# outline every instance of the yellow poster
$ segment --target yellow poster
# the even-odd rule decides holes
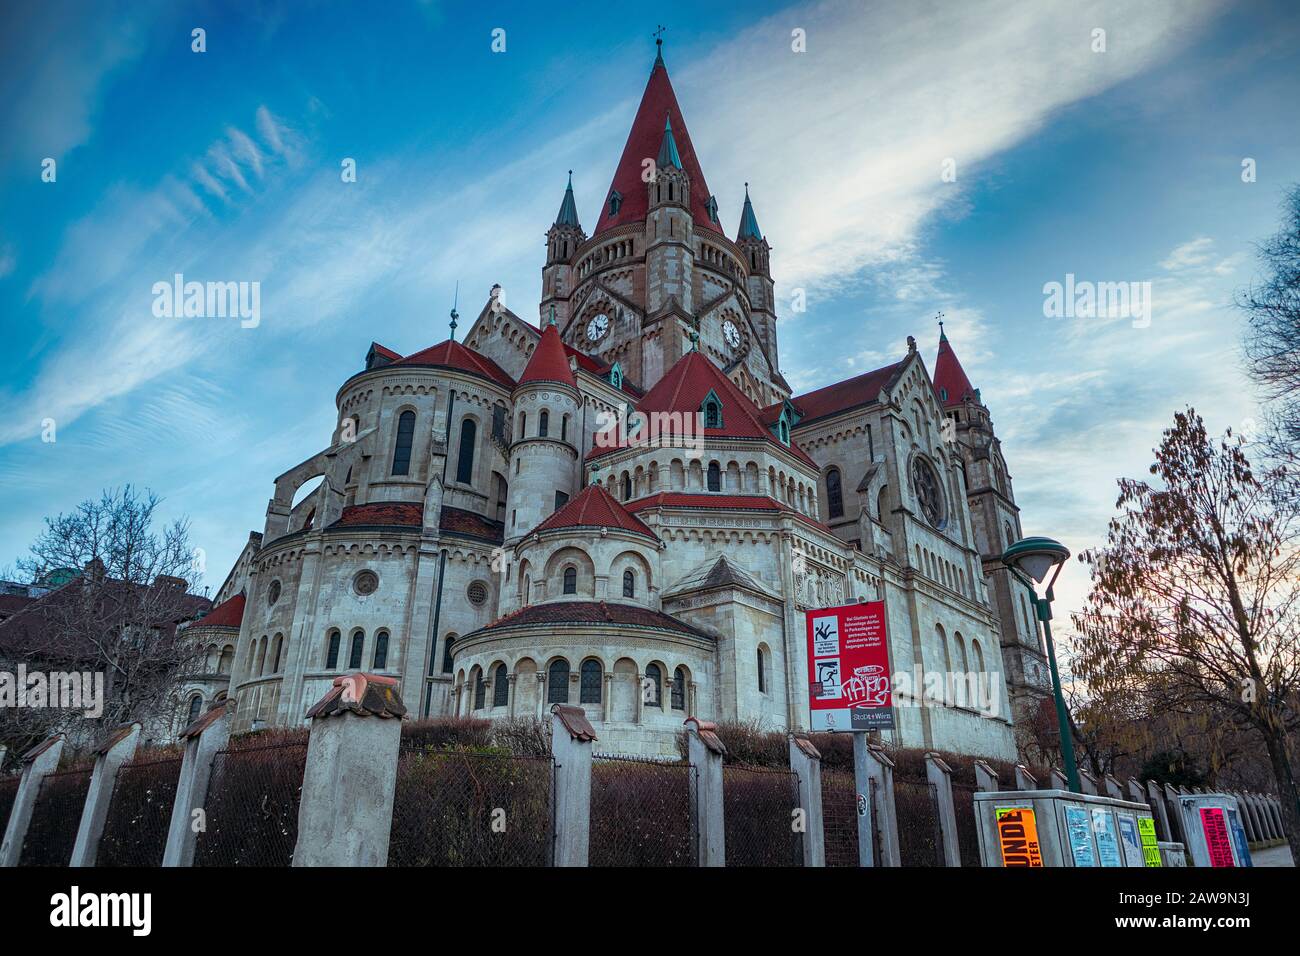
[[[1161,867],[1162,863],[1156,837],[1153,817],[1139,817],[1137,822],[1142,844],[1144,860],[1147,867]]]
[[[1004,867],[1043,867],[1034,811],[1028,807],[996,808],[995,812],[1000,850]]]

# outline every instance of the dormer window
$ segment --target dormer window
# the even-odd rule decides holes
[[[609,374],[609,380],[612,386],[617,389],[622,389],[623,383],[623,374],[619,363],[615,362],[611,368]]]
[[[782,444],[788,446],[790,441],[790,435],[788,422],[783,417],[779,423],[779,437]]]
[[[608,198],[609,215],[617,215],[621,207],[623,197],[621,193],[616,190],[612,190]]]
[[[702,414],[704,429],[722,429],[723,423],[722,404],[715,391],[710,390],[703,402],[700,410]]]
[[[706,202],[705,207],[710,220],[715,223],[719,223],[718,212],[718,204],[715,196],[710,196]]]
[[[948,392],[946,388],[941,387],[939,390],[941,401],[946,402],[948,401]]]

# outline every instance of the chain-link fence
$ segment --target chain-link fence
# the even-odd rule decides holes
[[[697,839],[691,813],[691,788],[696,770],[684,761],[671,762],[625,756],[595,754],[592,760],[589,866],[665,867],[697,865],[698,860]]]
[[[70,864],[76,836],[89,787],[92,768],[50,773],[43,778],[38,796],[33,809],[20,859],[20,866],[66,867]]]
[[[179,755],[162,756],[141,754],[134,760],[124,764],[119,768],[95,864],[104,867],[130,866],[149,867],[161,866],[176,793],[182,759]]]
[[[0,776],[0,835],[4,833],[21,781],[21,774]]]
[[[290,866],[297,838],[298,817],[307,748],[305,734],[301,739],[261,746],[242,746],[219,751],[215,757],[204,808],[204,829],[198,833],[194,864],[198,866]]]
[[[937,788],[926,780],[895,777],[894,779],[894,794],[899,840],[900,862],[902,866],[928,867],[944,865],[942,837],[939,824]]]
[[[388,862],[390,866],[550,866],[554,846],[553,759],[548,757],[449,751],[402,745],[399,756]]]
[[[723,785],[725,852],[727,866],[753,866],[776,867],[802,865],[802,836],[795,827],[795,811],[799,806],[798,776],[794,771],[729,765],[723,767]]]
[[[981,867],[981,863],[974,796],[978,789],[976,785],[954,780],[951,783],[956,824],[958,845],[962,867]]]

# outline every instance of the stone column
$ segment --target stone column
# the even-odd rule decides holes
[[[22,776],[0,847],[0,867],[14,867],[18,866],[33,810],[44,778],[57,769],[66,738],[62,733],[46,740],[29,751],[22,758]]]
[[[1030,791],[1039,789],[1037,781],[1024,765],[1018,764],[1015,767],[1015,778],[1016,790],[1023,791]]]
[[[508,690],[508,714],[512,719],[515,715],[517,688],[517,674],[512,673],[507,676]]]
[[[581,706],[555,704],[551,707],[552,721],[551,748],[555,764],[555,840],[553,866],[588,867],[589,853],[591,777],[592,773],[592,743],[597,737]]]
[[[1118,780],[1113,775],[1108,773],[1104,778],[1105,795],[1115,799],[1124,799],[1124,792]]]
[[[716,724],[692,717],[683,722],[687,729],[689,761],[694,770],[691,792],[692,814],[697,835],[698,865],[710,867],[725,867],[724,803],[723,796],[723,759],[726,749],[716,732]]]
[[[996,772],[985,762],[977,759],[974,764],[978,792],[998,792],[1001,788],[1000,780]]]
[[[602,710],[602,721],[608,725],[611,718],[612,708],[612,693],[614,677],[612,673],[606,672],[602,675],[603,687]]]
[[[1170,823],[1165,801],[1158,784],[1153,781],[1146,781],[1147,796],[1146,801],[1151,807],[1159,841],[1173,842],[1174,838],[1171,834]]]
[[[948,867],[961,867],[961,861],[950,769],[937,753],[930,752],[925,755],[927,781],[935,787],[938,821],[943,844],[944,864]]]
[[[821,785],[821,754],[804,733],[789,734],[789,757],[791,769],[797,774],[799,787],[799,805],[804,815],[804,830],[802,842],[804,867],[825,867],[825,853],[824,824]]]
[[[197,837],[194,827],[194,812],[204,808],[214,757],[228,742],[235,705],[233,701],[223,701],[192,722],[180,735],[184,749],[162,865],[166,867],[192,867]]]
[[[881,844],[880,851],[881,864],[885,867],[901,867],[901,859],[893,781],[893,763],[881,747],[869,744],[863,739],[861,754],[862,762],[866,767],[868,779],[867,791],[863,792],[870,799],[870,792],[874,790],[876,820]],[[866,735],[854,734],[855,743]],[[859,831],[861,848],[861,835],[864,827],[860,820]],[[855,746],[855,765],[860,751]],[[870,832],[870,816],[865,825]],[[874,856],[867,858],[874,863]]]
[[[140,723],[133,723],[116,731],[95,750],[96,758],[70,862],[71,867],[90,867],[95,865],[99,846],[111,801],[118,772],[122,764],[132,758],[138,745],[141,729]]]
[[[535,709],[535,716],[538,721],[542,720],[548,695],[547,691],[548,685],[548,680],[544,670],[539,669],[535,676],[538,683],[537,694],[537,701]]]
[[[401,722],[407,712],[397,688],[397,679],[365,673],[356,673],[335,678],[327,694],[307,711],[310,732],[298,822],[298,838],[293,857],[294,867],[383,867],[387,865],[401,735]]]

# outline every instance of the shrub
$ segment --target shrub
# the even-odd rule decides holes
[[[491,746],[491,721],[467,717],[438,717],[423,720],[404,722],[402,728],[402,741],[404,745],[429,749],[485,749]]]

